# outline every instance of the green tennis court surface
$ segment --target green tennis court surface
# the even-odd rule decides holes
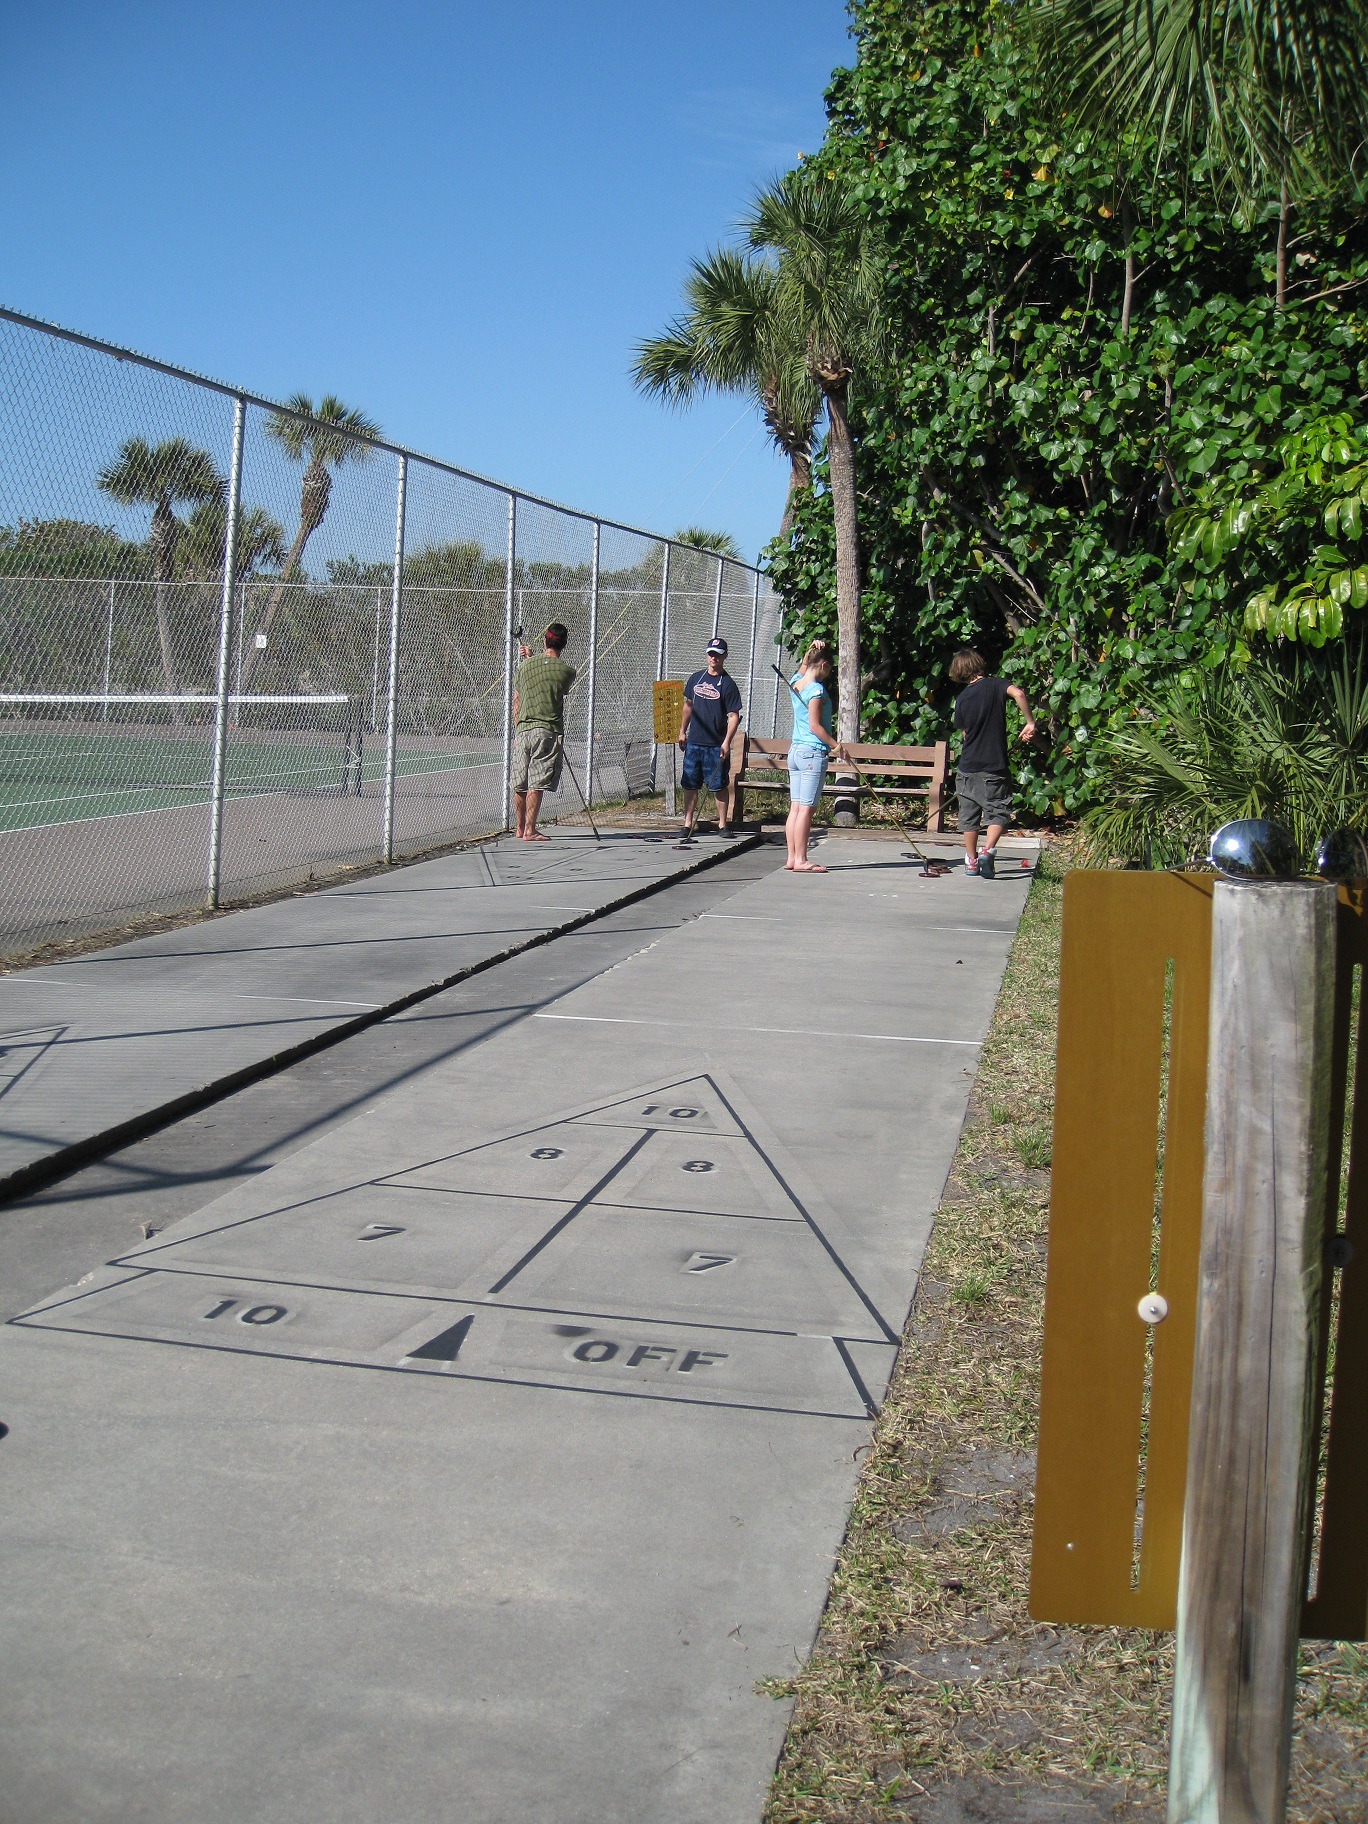
[[[213,761],[212,729],[160,733],[87,729],[71,732],[54,729],[0,729],[0,832],[191,805],[208,801]],[[374,736],[363,744],[359,770],[352,740],[342,731],[238,731],[231,733],[227,747],[226,796],[243,797],[276,793],[294,796],[337,796],[380,787],[384,773],[384,739]],[[480,753],[406,747],[396,753],[397,779],[453,772],[489,763]]]

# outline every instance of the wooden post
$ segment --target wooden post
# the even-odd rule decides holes
[[[1296,1659],[1306,1575],[1306,1538],[1324,1222],[1336,929],[1336,888],[1301,882],[1219,883],[1213,895],[1210,1025],[1201,1260],[1180,1584],[1168,1807],[1168,1824],[1281,1824],[1285,1817]]]

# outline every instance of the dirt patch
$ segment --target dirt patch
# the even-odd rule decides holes
[[[924,1798],[896,1808],[895,1816],[920,1824],[1116,1824],[1119,1819],[1161,1818],[1164,1807],[1158,1803],[1137,1803],[1124,1788],[1095,1786],[1085,1788],[1058,1781],[1045,1788],[973,1777],[947,1783]]]

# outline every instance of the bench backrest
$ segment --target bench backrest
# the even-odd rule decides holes
[[[940,832],[948,768],[948,745],[942,742],[929,746],[907,746],[859,743],[847,744],[847,752],[860,766],[862,773],[874,776],[873,793],[879,795],[879,780],[894,789],[921,795],[918,786],[924,781],[927,800],[927,830],[932,833]],[[748,735],[732,749],[732,779],[735,786],[778,784],[777,776],[786,772],[789,740]]]

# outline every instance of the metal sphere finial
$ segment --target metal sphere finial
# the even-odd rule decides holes
[[[1239,819],[1223,826],[1211,837],[1209,856],[1211,866],[1223,876],[1233,879],[1293,879],[1301,872],[1301,858],[1293,836],[1281,825],[1265,818]]]
[[[1318,844],[1315,855],[1316,873],[1324,879],[1336,881],[1368,878],[1368,844],[1361,833],[1345,826],[1325,833]]]

